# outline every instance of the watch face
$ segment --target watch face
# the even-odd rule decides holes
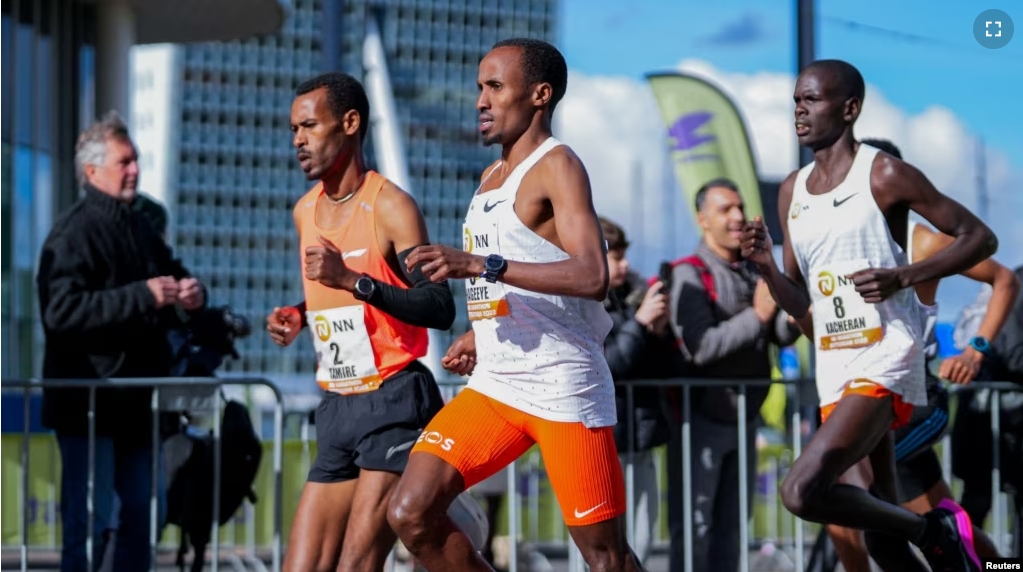
[[[371,280],[365,277],[361,277],[356,283],[356,288],[359,293],[366,295],[370,294],[373,288],[373,284]]]
[[[485,263],[486,269],[490,271],[498,271],[502,268],[503,264],[503,259],[495,255],[490,255],[486,258]]]

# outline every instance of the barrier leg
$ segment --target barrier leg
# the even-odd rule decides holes
[[[518,521],[519,504],[520,500],[517,491],[517,461],[513,461],[509,466],[508,475],[508,499],[509,553],[509,572],[517,572],[517,555],[519,526]]]
[[[89,386],[89,400],[87,416],[88,432],[87,446],[88,450],[87,495],[87,524],[86,555],[88,570],[94,570],[94,553],[95,547],[93,541],[94,536],[95,496],[95,400],[96,386]]]
[[[222,469],[221,464],[221,431],[222,417],[220,400],[217,400],[213,410],[213,465],[214,473],[211,540],[212,562],[212,572],[218,572],[219,566],[219,530],[220,508],[221,480]]]
[[[282,564],[282,516],[283,510],[282,506],[283,488],[282,472],[283,452],[283,400],[279,392],[275,390],[276,400],[274,414],[274,447],[273,451],[274,483],[275,494],[273,512],[273,535],[272,558],[272,568],[273,572],[280,572]]]
[[[741,572],[749,572],[749,529],[748,516],[749,512],[748,505],[749,501],[748,494],[747,470],[748,470],[747,448],[746,391],[746,385],[740,385],[737,397],[738,423],[738,446],[739,498],[740,568]]]
[[[30,490],[29,483],[29,462],[30,420],[30,388],[25,386],[23,396],[23,429],[21,453],[21,504],[20,563],[22,572],[27,571],[27,554],[29,521],[28,512]]]
[[[159,447],[160,411],[159,407],[160,393],[159,387],[154,387],[151,398],[152,431],[151,442],[151,472],[150,521],[149,541],[150,545],[150,563],[149,570],[155,572],[156,568],[158,524],[158,489],[160,465],[159,460]]]

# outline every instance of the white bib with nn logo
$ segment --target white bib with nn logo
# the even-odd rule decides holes
[[[868,268],[868,260],[853,260],[828,264],[810,272],[816,282],[811,291],[813,302],[813,312],[818,318],[817,322],[823,326],[823,331],[815,331],[819,349],[823,351],[865,347],[880,341],[883,337],[883,329],[880,315],[875,305],[865,302],[849,276],[858,271]]]
[[[307,321],[312,332],[318,363],[316,379],[322,389],[342,394],[361,393],[378,389],[382,380],[376,365],[375,354],[364,322],[364,305],[359,304],[350,306],[317,311],[307,311]]]

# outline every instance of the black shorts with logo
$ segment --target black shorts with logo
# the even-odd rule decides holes
[[[404,471],[412,447],[427,424],[445,404],[432,373],[420,361],[413,361],[405,368],[384,381],[377,390],[359,394],[343,395],[327,391],[315,412],[317,454],[306,480],[321,483],[336,483],[357,478],[361,469],[400,473]]]

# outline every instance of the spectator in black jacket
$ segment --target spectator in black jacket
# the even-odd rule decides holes
[[[633,387],[633,410],[628,410],[627,381],[638,379],[653,379],[671,377],[674,363],[680,358],[668,325],[668,302],[664,283],[656,282],[648,288],[637,274],[630,272],[626,252],[629,245],[623,229],[601,216],[602,231],[608,244],[609,292],[604,305],[614,323],[604,343],[604,353],[616,385],[616,401],[618,421],[614,433],[619,454],[623,467],[629,464],[633,467],[634,490],[635,538],[629,541],[641,563],[649,554],[660,503],[652,449],[668,441],[668,426],[662,410],[661,390],[655,387]],[[630,416],[633,421],[633,438],[630,443],[628,434]]]
[[[37,280],[40,308],[46,339],[42,374],[49,379],[94,379],[118,377],[156,377],[169,375],[171,357],[166,331],[181,324],[177,313],[200,310],[205,304],[205,289],[176,259],[148,222],[130,206],[135,199],[138,176],[137,152],[124,122],[113,112],[80,134],[74,158],[85,195],[57,219],[42,248]],[[149,503],[152,469],[150,389],[103,389],[95,391],[95,479],[93,562],[99,562],[104,552],[103,532],[111,515],[115,491],[121,501],[114,570],[149,570]],[[43,392],[43,424],[56,432],[62,463],[61,511],[63,530],[62,571],[86,571],[88,442],[87,430],[88,390],[79,388],[51,388]]]

